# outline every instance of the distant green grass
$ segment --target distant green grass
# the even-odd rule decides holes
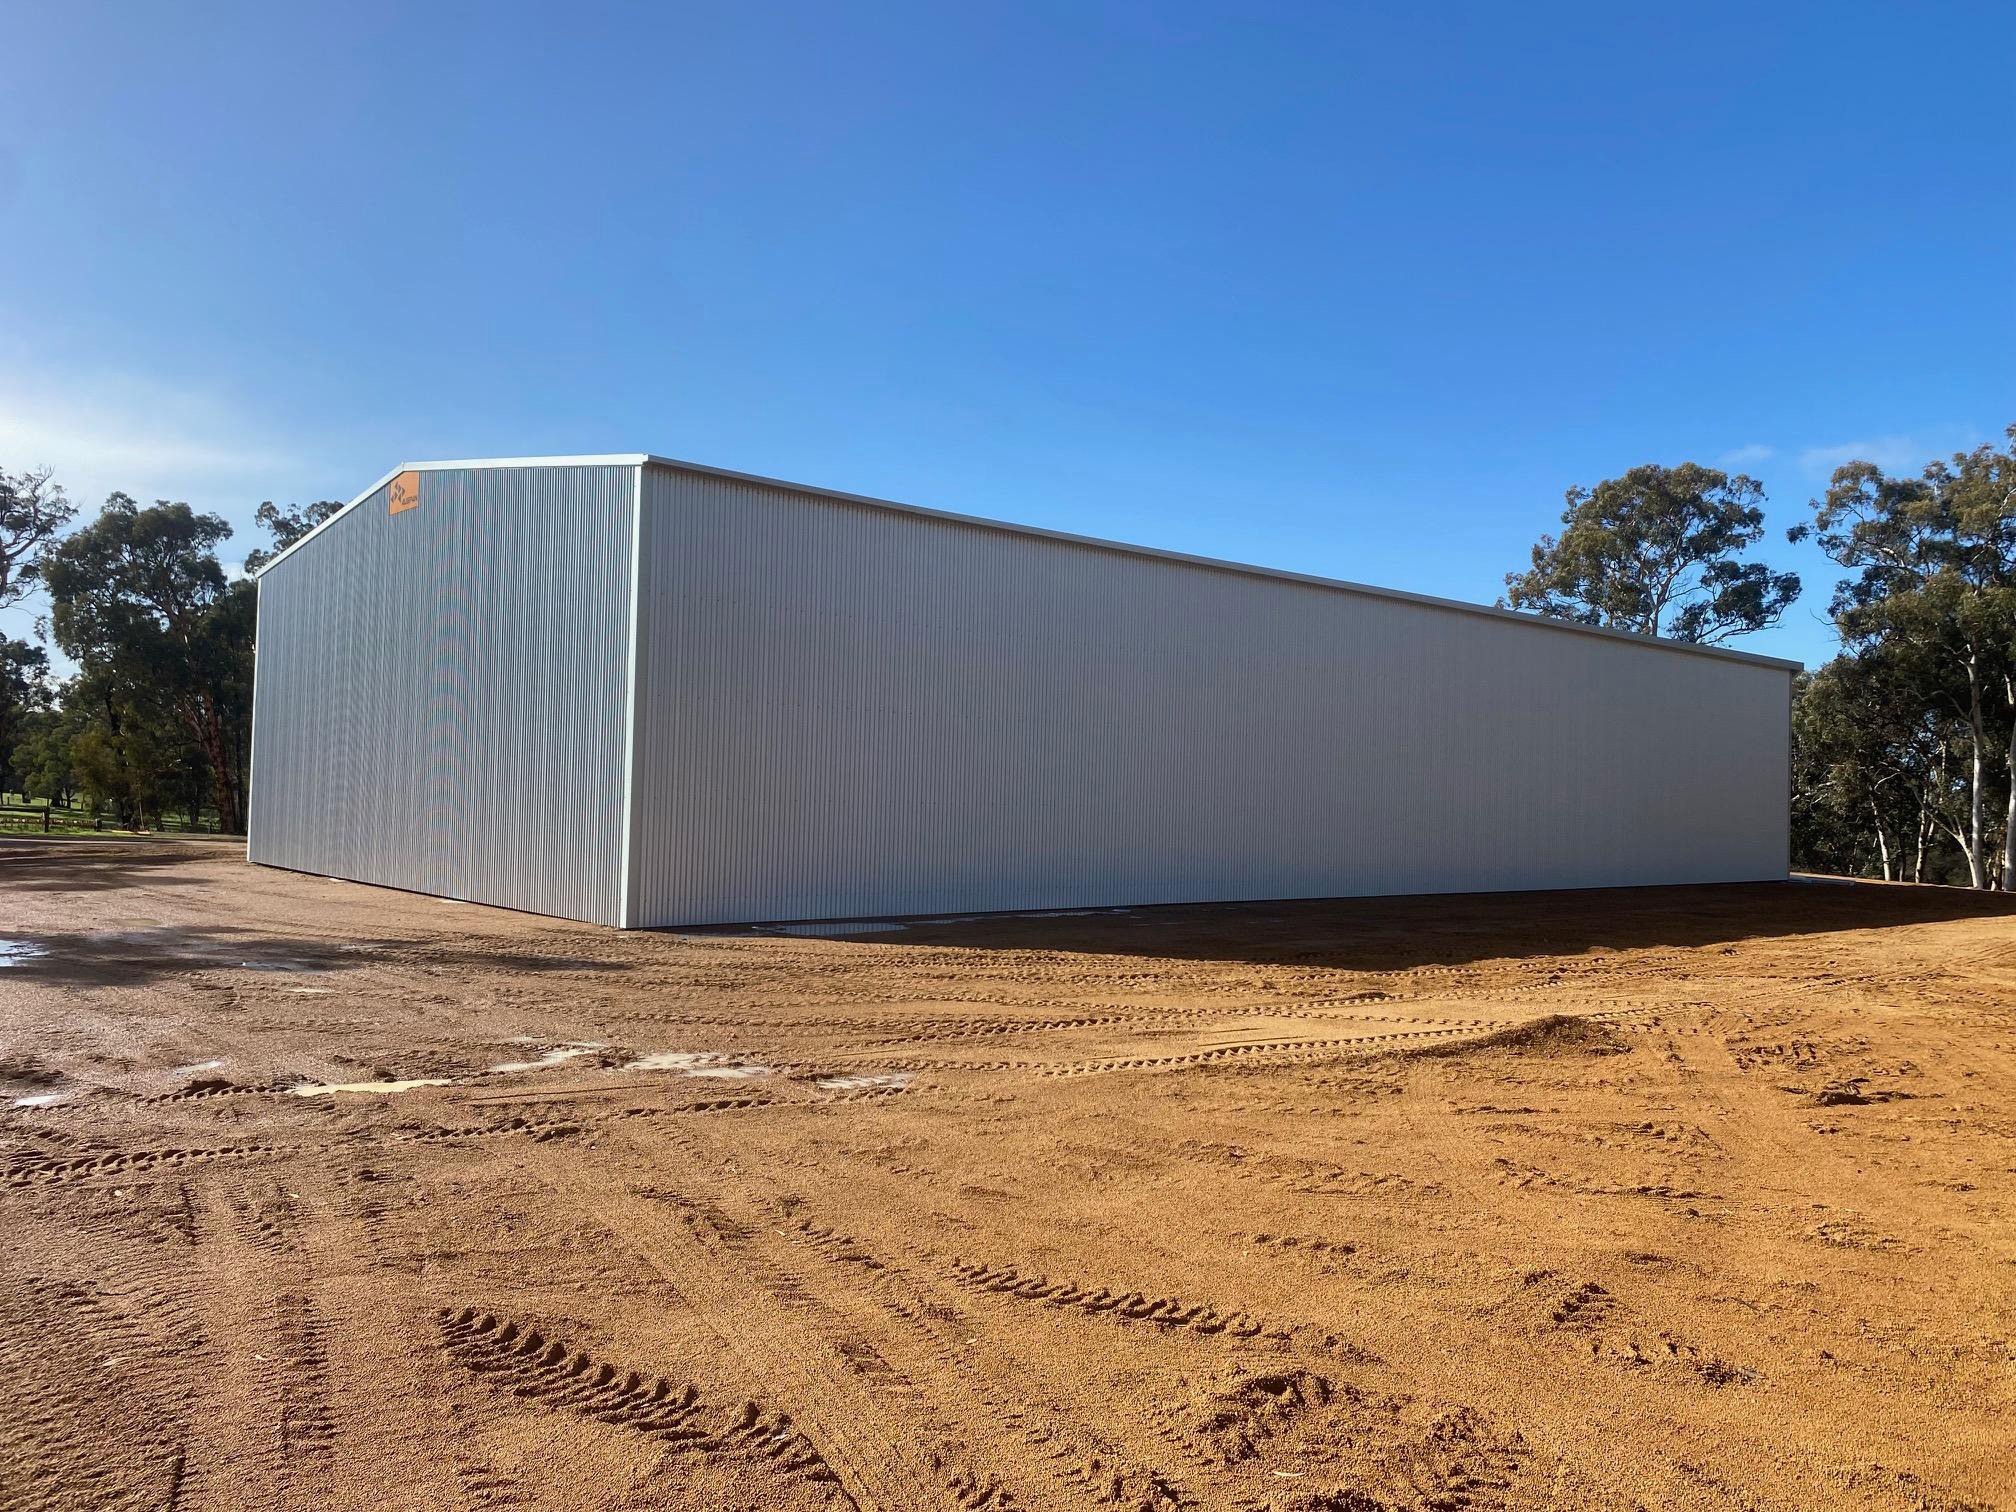
[[[18,793],[0,793],[0,836],[30,834],[81,834],[86,833],[131,834],[140,832],[124,828],[110,816],[98,816],[81,807],[55,805],[48,799],[26,797]],[[181,833],[217,833],[216,814],[207,811],[194,816],[183,813],[168,813],[150,821],[148,832]]]

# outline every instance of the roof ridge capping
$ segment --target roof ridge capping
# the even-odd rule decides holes
[[[624,453],[407,462],[393,468],[324,521],[261,566],[255,577],[264,575],[405,472],[576,466],[654,466],[936,520],[1129,555],[1278,580],[1508,621],[1540,629],[1612,639],[1653,649],[1770,667],[1795,673],[1805,670],[1803,662],[1723,647],[1686,642],[1448,598],[1130,543],[895,501],[646,453]]]

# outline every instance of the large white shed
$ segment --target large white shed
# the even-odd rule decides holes
[[[407,464],[267,565],[260,577],[249,858],[259,863],[625,927],[1224,900],[1783,879],[1788,865],[1788,710],[1793,664],[1397,592],[1055,533],[634,454]]]

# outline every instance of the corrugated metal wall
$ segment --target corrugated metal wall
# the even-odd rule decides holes
[[[1366,595],[1020,536],[653,465],[644,469],[631,915],[634,925],[1275,897],[1779,879],[1787,872],[1788,671]]]
[[[599,466],[422,471],[419,507],[389,515],[383,490],[333,522],[307,547],[275,565],[261,578],[249,856],[256,862],[602,923],[619,923],[635,467]]]

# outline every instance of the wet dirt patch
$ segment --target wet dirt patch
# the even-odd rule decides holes
[[[891,1072],[887,1073],[842,1074],[816,1078],[814,1084],[822,1090],[835,1091],[880,1090],[901,1090],[914,1082],[915,1072]]]
[[[671,1071],[694,1077],[722,1079],[749,1079],[772,1074],[773,1068],[749,1062],[733,1056],[711,1052],[664,1051],[644,1055],[626,1063],[623,1069],[633,1071]]]
[[[583,1057],[593,1055],[608,1048],[604,1042],[575,1042],[549,1048],[535,1059],[499,1063],[484,1068],[486,1074],[516,1074],[549,1069]]]
[[[72,1090],[63,1076],[47,1068],[32,1055],[13,1055],[0,1059],[0,1097],[8,1100],[10,1106],[24,1108],[48,1106],[67,1099]]]
[[[309,1097],[336,1094],[394,1094],[421,1088],[453,1085],[451,1078],[414,1078],[402,1080],[364,1081],[351,1083],[303,1084],[289,1089],[294,1096]]]
[[[0,940],[0,969],[24,965],[39,959],[48,954],[48,946],[38,941],[27,939],[9,938]]]

